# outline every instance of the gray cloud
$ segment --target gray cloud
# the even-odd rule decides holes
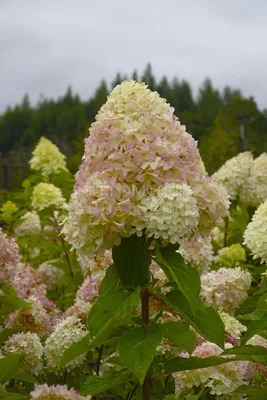
[[[63,95],[69,83],[83,98],[90,98],[102,77],[110,82],[118,71],[130,74],[136,67],[140,73],[150,61],[158,80],[163,75],[188,79],[196,90],[206,76],[210,76],[215,85],[221,88],[227,84],[242,90],[245,95],[253,95],[261,107],[267,107],[265,69],[267,62],[267,54],[265,42],[267,31],[266,19],[267,15],[267,2],[263,0],[186,0],[37,0],[0,0],[0,110],[19,101],[25,93],[29,93],[31,100],[35,103],[42,92],[46,97]]]

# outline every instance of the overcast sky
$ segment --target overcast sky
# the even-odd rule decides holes
[[[84,98],[90,98],[102,78],[110,83],[118,71],[129,74],[136,68],[141,73],[147,63],[151,63],[157,78],[167,75],[170,79],[175,76],[189,80],[195,91],[207,75],[218,88],[227,84],[241,89],[244,95],[253,95],[261,108],[267,107],[267,0],[0,0],[0,112],[8,105],[18,103],[26,92],[34,103],[41,93],[47,97],[57,97],[63,94],[69,84]]]

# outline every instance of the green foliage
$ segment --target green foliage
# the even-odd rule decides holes
[[[248,346],[233,347],[225,350],[223,354],[227,355],[231,354],[236,355],[235,359],[240,360],[253,361],[251,362],[259,363],[265,365],[267,365],[267,349],[261,346],[256,346],[246,345]]]
[[[175,282],[178,288],[183,294],[189,303],[192,310],[196,310],[199,306],[200,294],[200,278],[198,273],[196,269],[190,267],[189,265],[185,264],[184,260],[182,256],[176,252],[176,247],[171,245],[162,248],[158,250],[156,257],[157,263],[163,270],[170,281],[171,282]]]
[[[185,318],[186,322],[190,324],[205,338],[211,342],[215,343],[222,348],[224,348],[224,335],[225,337],[224,325],[221,319],[216,311],[212,307],[208,306],[199,298],[199,304],[198,308],[194,312],[191,308],[187,300],[180,291],[174,290],[169,292],[165,297],[166,304],[174,309]]]
[[[121,284],[117,269],[115,265],[111,265],[107,270],[104,278],[101,283],[99,290],[99,296],[101,297],[108,293],[109,292],[115,292],[121,288]]]
[[[122,332],[120,328],[130,322],[131,313],[137,306],[139,302],[139,289],[131,293],[123,292],[109,292],[98,299],[90,311],[88,317],[88,328],[91,333],[85,336],[79,341],[72,344],[69,349],[66,350],[61,359],[61,365],[65,365],[70,361],[76,358],[81,354],[85,354],[90,350],[118,339]]]
[[[157,348],[161,341],[163,335],[159,327],[155,326],[154,330],[146,330],[139,328],[132,330],[126,331],[122,336],[119,342],[118,349],[120,357],[125,366],[137,377],[141,384],[143,383],[147,372],[150,365],[152,361],[156,354]]]
[[[196,335],[194,331],[180,322],[171,321],[162,324],[161,327],[164,337],[171,341],[173,343],[179,348],[182,350],[186,350],[190,355],[193,352],[196,341]]]
[[[235,395],[246,395],[246,398],[249,400],[265,400],[267,397],[267,388],[260,387],[256,386],[252,386],[242,385],[243,386],[239,386],[233,393]]]
[[[35,108],[31,107],[27,98],[18,106],[5,112],[0,118],[0,146],[3,153],[4,177],[0,185],[7,187],[12,179],[16,188],[24,178],[23,189],[5,194],[5,200],[12,200],[16,206],[8,203],[6,208],[1,208],[0,221],[7,235],[15,237],[20,249],[20,262],[29,264],[29,274],[35,275],[40,264],[47,263],[59,269],[62,273],[53,287],[56,275],[46,293],[44,283],[37,283],[37,293],[43,301],[44,310],[40,312],[40,320],[48,314],[57,318],[57,312],[63,320],[68,316],[77,316],[77,326],[66,332],[66,337],[71,339],[59,361],[62,375],[47,372],[45,356],[43,371],[37,376],[29,373],[27,354],[9,354],[4,344],[13,334],[26,331],[23,324],[31,329],[31,324],[23,318],[33,318],[27,299],[31,293],[22,294],[7,283],[1,286],[0,307],[1,326],[0,339],[3,355],[0,359],[0,399],[28,399],[35,383],[52,385],[65,384],[81,393],[102,399],[143,400],[143,382],[151,383],[150,394],[151,400],[214,400],[209,383],[205,382],[198,387],[191,388],[183,395],[175,395],[175,380],[171,373],[212,367],[213,372],[221,365],[244,360],[254,363],[256,371],[252,377],[261,387],[240,386],[235,393],[245,394],[249,399],[266,398],[266,381],[256,364],[267,366],[267,350],[263,347],[246,345],[247,341],[257,333],[266,339],[267,325],[267,280],[261,277],[267,265],[260,266],[247,251],[247,262],[239,266],[252,272],[253,280],[248,296],[238,310],[231,310],[248,329],[241,338],[240,346],[235,345],[218,356],[196,358],[197,334],[223,349],[230,333],[225,334],[224,324],[216,311],[202,301],[200,277],[197,270],[187,265],[175,246],[146,236],[122,238],[120,245],[113,248],[113,265],[107,266],[98,255],[85,266],[60,233],[62,223],[68,210],[55,211],[48,208],[40,212],[41,232],[19,236],[16,230],[25,212],[32,211],[31,197],[35,185],[43,181],[52,183],[61,189],[67,203],[72,192],[74,178],[71,172],[62,172],[45,178],[38,172],[29,175],[26,166],[33,146],[41,135],[45,135],[57,144],[68,158],[68,166],[76,173],[83,151],[83,140],[99,109],[106,100],[109,89],[103,80],[96,89],[93,99],[83,102],[69,88],[64,96],[55,101],[42,99]],[[244,122],[247,148],[258,154],[264,146],[267,124],[267,114],[259,111],[253,99],[244,99],[240,92],[227,87],[220,93],[208,78],[201,87],[195,100],[189,82],[176,79],[171,81],[165,76],[158,83],[149,64],[141,78],[176,108],[176,115],[200,143],[201,154],[208,170],[212,172],[239,150],[239,125],[244,115],[249,117]],[[231,205],[231,216],[224,232],[226,245],[243,242],[243,234],[255,210],[236,203]],[[10,313],[22,309],[28,310],[22,315],[22,328],[5,328],[13,325]],[[87,276],[89,282],[84,294],[76,292]],[[127,77],[118,73],[111,86],[118,84]],[[44,346],[49,332],[37,333]],[[82,328],[86,334],[78,341],[75,331]],[[186,358],[180,356],[181,351],[187,351],[190,356]],[[53,314],[54,305],[61,308]],[[136,70],[132,78],[138,79]],[[163,271],[158,271],[155,261]],[[53,269],[45,271],[53,275]],[[215,252],[221,247],[218,242]],[[66,339],[63,331],[62,342]]]
[[[146,243],[142,237],[138,237],[134,235],[128,238],[122,238],[119,246],[114,246],[112,254],[115,266],[116,266],[118,274],[123,284],[134,287],[140,286],[144,284],[148,277],[149,266],[151,262]]]
[[[123,369],[118,372],[113,374],[110,376],[104,376],[102,377],[94,375],[87,378],[84,384],[83,389],[82,391],[84,395],[90,395],[95,396],[93,395],[99,394],[120,385],[124,384],[129,381],[133,378],[131,373],[127,370]]]
[[[165,370],[166,373],[169,374],[180,371],[184,371],[205,368],[212,366],[215,366],[223,364],[232,361],[228,359],[221,357],[212,356],[210,357],[200,358],[196,357],[184,358],[180,357],[176,357],[172,359],[168,360],[164,366]]]
[[[3,291],[4,295],[0,296],[0,317],[6,314],[22,308],[29,309],[30,307],[29,303],[17,297],[17,293],[16,292],[12,286],[5,284],[1,284],[3,285],[0,285],[2,291]]]
[[[21,354],[10,354],[4,358],[0,358],[0,383],[5,384],[9,379],[13,379],[15,376],[23,366],[23,355]]]

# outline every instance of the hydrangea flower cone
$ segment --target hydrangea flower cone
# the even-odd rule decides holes
[[[219,219],[227,214],[228,200],[225,191],[208,177],[204,176],[200,166],[200,157],[196,143],[174,115],[174,109],[155,92],[150,91],[145,84],[132,81],[123,82],[114,89],[101,109],[90,129],[90,136],[85,141],[85,151],[80,169],[76,176],[76,182],[69,208],[69,213],[63,231],[68,241],[81,253],[91,255],[96,252],[100,254],[120,243],[120,238],[134,234],[141,235],[145,233],[150,236],[165,239],[177,243],[185,237],[190,237],[194,232],[209,233]]]

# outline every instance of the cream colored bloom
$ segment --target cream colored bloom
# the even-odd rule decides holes
[[[25,370],[34,375],[37,375],[41,373],[43,366],[42,361],[43,351],[43,347],[39,338],[36,333],[27,332],[23,333],[13,334],[4,344],[3,349],[6,354],[15,353],[19,353],[24,355],[24,366]]]
[[[59,209],[66,206],[66,201],[63,196],[61,191],[59,188],[52,184],[46,183],[39,183],[34,187],[32,195],[32,204],[33,208],[39,211],[46,209],[51,207],[55,209]]]
[[[241,324],[237,319],[230,315],[224,312],[219,312],[220,316],[225,326],[225,331],[229,334],[234,338],[239,340],[243,332],[247,331],[247,327]]]
[[[25,213],[21,218],[20,217],[21,222],[19,226],[15,229],[15,233],[19,236],[35,235],[41,232],[41,225],[40,218],[37,212],[33,211]]]
[[[227,161],[218,171],[213,174],[213,179],[220,184],[225,187],[229,195],[231,200],[237,200],[240,196],[243,197],[243,187],[248,188],[252,166],[253,168],[253,155],[249,152],[241,153]]]
[[[183,240],[179,249],[179,253],[184,257],[185,262],[198,269],[199,273],[207,273],[209,267],[212,263],[214,259],[213,249],[211,242],[211,236],[203,237],[199,236],[194,238],[194,237],[187,239]]]
[[[244,244],[249,248],[253,255],[253,259],[260,259],[262,264],[267,262],[267,199],[264,203],[259,206],[254,215],[251,222],[248,224],[246,229],[244,233]]]
[[[185,130],[173,113],[174,109],[155,92],[150,91],[145,84],[130,80],[118,85],[108,97],[107,102],[103,105],[90,129],[90,136],[85,142],[85,151],[82,164],[76,176],[76,181],[69,208],[69,215],[62,230],[66,238],[79,253],[84,253],[92,257],[96,253],[100,254],[116,245],[120,244],[121,237],[128,237],[134,234],[152,236],[161,240],[165,238],[174,243],[196,231],[206,235],[222,217],[228,215],[228,206],[227,195],[223,189],[213,182],[211,178],[203,175],[200,164],[200,157],[196,142]],[[166,193],[171,188],[172,194]]]
[[[75,368],[84,364],[85,360],[85,355],[81,355],[70,362],[64,367],[60,368],[60,361],[61,357],[67,348],[73,343],[78,341],[84,337],[88,332],[83,324],[82,325],[79,319],[73,316],[69,316],[57,324],[53,332],[47,339],[45,343],[44,350],[44,355],[48,371],[54,372],[55,374],[60,375],[66,367],[68,371],[70,371]]]
[[[233,313],[236,308],[245,300],[253,278],[249,272],[238,267],[236,268],[221,268],[216,271],[209,272],[205,275],[201,276],[202,289],[201,294],[208,304],[221,311],[224,311],[228,313]]]
[[[33,152],[33,156],[29,163],[32,170],[40,171],[43,176],[48,176],[54,173],[56,174],[62,171],[67,171],[66,162],[66,158],[59,150],[57,146],[53,144],[50,140],[42,136],[38,144],[35,148]]]

